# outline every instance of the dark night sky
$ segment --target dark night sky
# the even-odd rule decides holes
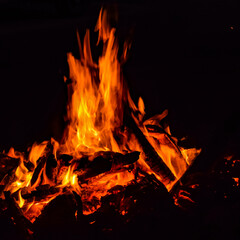
[[[118,33],[121,43],[126,38],[132,38],[132,47],[129,59],[123,70],[134,97],[142,96],[146,106],[146,111],[150,116],[159,113],[165,109],[169,109],[169,120],[174,134],[181,137],[188,135],[194,145],[205,148],[221,132],[230,124],[235,138],[239,133],[239,129],[236,123],[239,118],[239,89],[238,85],[240,74],[240,19],[237,2],[232,0],[156,1],[119,1],[108,1],[119,9]],[[76,28],[78,28],[82,37],[87,27],[93,31],[101,4],[101,2],[75,1],[42,1],[18,0],[18,1],[0,1],[0,76],[1,80],[0,95],[1,118],[0,125],[0,150],[7,149],[11,146],[24,150],[36,140],[40,141],[54,137],[60,140],[66,97],[63,76],[67,71],[66,53],[70,51],[77,54]]]

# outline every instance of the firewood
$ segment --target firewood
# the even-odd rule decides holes
[[[17,226],[18,230],[22,236],[24,236],[25,239],[31,239],[30,231],[31,232],[33,231],[33,227],[31,222],[26,218],[24,216],[21,210],[14,199],[10,194],[10,192],[4,192],[4,194],[7,204],[7,211],[9,218],[11,218],[14,224]]]
[[[24,189],[22,189],[22,197],[26,200],[30,201],[35,200],[36,202],[46,198],[47,197],[55,194],[61,191],[59,190],[61,189],[57,188],[53,187],[55,186],[51,186],[47,184],[45,185],[41,185],[35,188],[37,189],[30,192],[31,193],[26,192],[25,194]]]
[[[29,170],[27,171],[32,171],[30,172],[34,171],[34,164],[31,162],[27,160],[24,160],[24,166]]]
[[[139,156],[139,152],[136,152],[128,153],[124,155],[119,153],[109,152],[99,152],[95,154],[92,156],[93,160],[88,162],[86,165],[86,169],[81,173],[79,174],[78,179],[81,182],[85,181],[90,178],[94,177],[102,173],[104,173],[110,171],[115,171],[122,168],[123,166],[132,164],[138,160]]]
[[[57,167],[58,165],[57,160],[55,158],[54,154],[50,154],[47,159],[46,164],[46,174],[49,180],[53,181],[51,182],[56,182],[57,175],[58,171]]]
[[[177,154],[182,156],[182,154],[179,148],[170,135],[162,128],[156,125],[152,125],[148,124],[145,126],[148,131],[149,135],[155,137],[160,140],[160,143],[168,145],[170,148],[174,148]],[[159,136],[162,135],[162,137]]]
[[[119,169],[124,166],[127,165],[132,164],[138,160],[139,158],[140,152],[134,151],[135,152],[128,153],[124,155],[121,154],[121,155],[117,153],[114,155],[113,160],[112,169]]]
[[[43,170],[45,164],[46,164],[47,159],[44,155],[44,157],[40,157],[38,161],[37,162],[38,164],[33,174],[31,181],[31,186],[33,186],[36,182],[39,176]]]
[[[33,186],[36,182],[39,176],[42,172],[44,168],[45,164],[46,164],[49,157],[50,156],[52,155],[53,147],[50,141],[49,141],[44,153],[37,161],[37,166],[33,174],[31,181],[31,186]]]
[[[144,125],[148,132],[148,136],[149,140],[157,150],[160,156],[165,159],[168,159],[170,166],[173,166],[172,173],[178,178],[182,177],[183,169],[185,169],[186,170],[191,163],[190,157],[188,163],[186,160],[177,144],[178,140],[173,137],[160,126],[161,125],[144,124]],[[170,158],[168,157],[171,156]]]
[[[126,120],[129,127],[133,132],[137,139],[143,151],[144,157],[145,162],[147,163],[154,173],[161,177],[161,181],[166,185],[170,183],[175,180],[175,176],[174,175],[161,158],[146,138],[142,132],[137,125],[133,118],[128,114],[128,116]]]
[[[84,156],[79,159],[74,159],[72,162],[73,165],[75,165],[75,170],[77,170],[77,171],[82,169],[83,170],[87,168],[89,164],[90,163],[89,158],[88,156]]]
[[[6,177],[11,174],[12,171],[16,169],[19,164],[20,160],[20,159],[10,157],[5,154],[0,154],[0,182]],[[8,181],[4,181],[4,184],[8,183],[6,182]]]
[[[61,165],[68,166],[70,166],[71,163],[70,162],[73,158],[73,156],[66,154],[61,154],[57,156],[58,161],[62,162],[61,163]]]
[[[140,152],[135,151],[133,152],[123,154],[121,153],[109,151],[99,151],[101,152],[96,152],[93,156],[89,157],[90,163],[90,164],[94,161],[99,157],[109,160],[112,164],[112,168],[117,169],[122,167],[126,165],[132,164],[138,160]]]

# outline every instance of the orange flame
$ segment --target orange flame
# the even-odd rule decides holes
[[[99,59],[98,64],[94,63],[92,59],[89,40],[90,39],[89,32],[87,30],[84,40],[83,58],[79,60],[74,58],[72,54],[68,53],[68,60],[70,72],[70,78],[72,81],[72,86],[73,92],[71,101],[68,107],[68,117],[70,120],[67,137],[65,144],[65,151],[74,155],[80,152],[91,152],[111,150],[117,152],[119,152],[119,148],[113,136],[113,132],[115,128],[120,126],[122,122],[122,105],[123,85],[120,76],[120,66],[117,57],[118,48],[114,37],[115,29],[109,30],[109,27],[106,22],[106,14],[101,11],[96,29],[99,30],[99,41],[101,38],[104,42],[104,50],[102,55]]]

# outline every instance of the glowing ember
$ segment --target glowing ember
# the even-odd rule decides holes
[[[162,126],[161,121],[168,115],[166,111],[143,122],[145,111],[144,101],[140,97],[137,108],[132,100],[121,75],[121,66],[118,60],[118,46],[114,35],[115,30],[108,25],[106,12],[101,10],[96,28],[99,33],[99,41],[103,41],[103,52],[97,63],[93,62],[90,46],[90,35],[88,30],[84,39],[83,50],[81,47],[80,38],[78,38],[81,58],[77,60],[70,52],[68,56],[71,84],[68,85],[71,98],[67,107],[69,124],[66,129],[62,145],[53,139],[39,144],[33,144],[32,148],[28,150],[27,154],[17,152],[12,149],[8,152],[9,161],[19,161],[18,165],[12,170],[11,175],[7,174],[1,181],[1,185],[4,185],[4,192],[9,190],[26,217],[32,222],[40,215],[43,208],[57,196],[66,191],[74,191],[82,198],[84,214],[90,214],[101,206],[101,197],[108,194],[108,190],[118,185],[126,186],[134,180],[138,181],[144,172],[155,175],[170,190],[173,185],[182,175],[200,152],[196,149],[184,149],[178,146],[178,140],[172,137],[169,126]],[[132,128],[124,123],[123,119],[124,113],[132,122]],[[126,43],[123,56],[126,57],[127,48]]]

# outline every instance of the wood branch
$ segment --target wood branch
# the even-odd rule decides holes
[[[87,180],[100,174],[110,171],[115,171],[122,168],[124,166],[132,164],[138,160],[139,158],[139,152],[134,152],[125,154],[110,152],[98,152],[91,157],[85,165],[86,169],[83,170],[83,173],[80,173],[78,177],[79,181],[82,182]],[[81,163],[81,159],[80,161],[80,165]]]
[[[13,222],[17,227],[19,232],[23,235],[25,239],[31,239],[30,232],[34,231],[33,230],[33,226],[31,222],[26,218],[24,216],[21,209],[19,207],[14,199],[11,195],[9,191],[8,192],[4,192],[4,194],[7,204],[7,211],[9,218],[11,218]]]
[[[28,201],[35,200],[36,202],[46,198],[57,193],[61,191],[59,188],[55,188],[53,185],[51,188],[51,186],[47,184],[45,185],[41,185],[36,188],[36,190],[32,191],[29,193],[24,192],[24,187],[22,190],[22,197],[26,200]]]
[[[175,139],[160,126],[156,125],[149,124],[145,125],[144,125],[148,132],[148,137],[147,137],[149,141],[163,159],[168,159],[170,166],[172,166],[172,172],[178,179],[182,176],[184,168],[186,170],[190,164],[191,162],[189,157],[189,162],[187,162],[177,144],[177,139]]]
[[[54,154],[50,154],[47,159],[46,164],[46,174],[48,178],[49,179],[53,182],[56,182],[57,181],[57,177],[58,169],[57,170],[58,165],[57,160],[55,158]]]
[[[148,124],[145,126],[148,131],[149,135],[153,137],[158,139],[162,145],[163,144],[167,145],[171,148],[175,149],[175,150],[177,154],[182,156],[183,157],[181,152],[179,148],[175,142],[169,134],[162,128],[156,125],[152,125]]]
[[[138,160],[140,152],[138,152],[136,151],[124,154],[116,152],[108,151],[99,151],[101,152],[96,152],[93,156],[89,157],[90,163],[90,164],[94,161],[99,157],[106,159],[110,161],[112,165],[112,169],[119,169],[124,166],[127,165],[132,164]]]
[[[60,165],[66,166],[70,166],[72,164],[70,163],[73,158],[73,156],[66,154],[61,154],[57,156],[57,159],[62,163]]]
[[[20,159],[13,158],[8,156],[9,155],[4,154],[0,154],[0,181],[1,183],[3,179],[3,184],[6,184],[8,181],[5,179],[7,181],[4,181],[4,178],[7,178],[17,167],[19,165]]]
[[[50,141],[49,141],[44,153],[37,161],[37,166],[33,174],[31,181],[31,186],[33,186],[36,182],[39,176],[43,170],[45,165],[46,164],[49,157],[50,156],[52,155],[53,147]]]
[[[36,182],[39,176],[39,175],[43,170],[45,164],[47,160],[48,159],[44,156],[45,157],[40,157],[38,161],[38,164],[33,174],[31,181],[31,186],[33,186]]]
[[[166,185],[170,183],[175,180],[175,176],[174,175],[161,158],[146,138],[142,132],[137,125],[133,118],[128,113],[127,123],[129,127],[133,132],[137,139],[142,149],[145,156],[145,162],[147,163],[154,173],[161,177],[161,181]]]

